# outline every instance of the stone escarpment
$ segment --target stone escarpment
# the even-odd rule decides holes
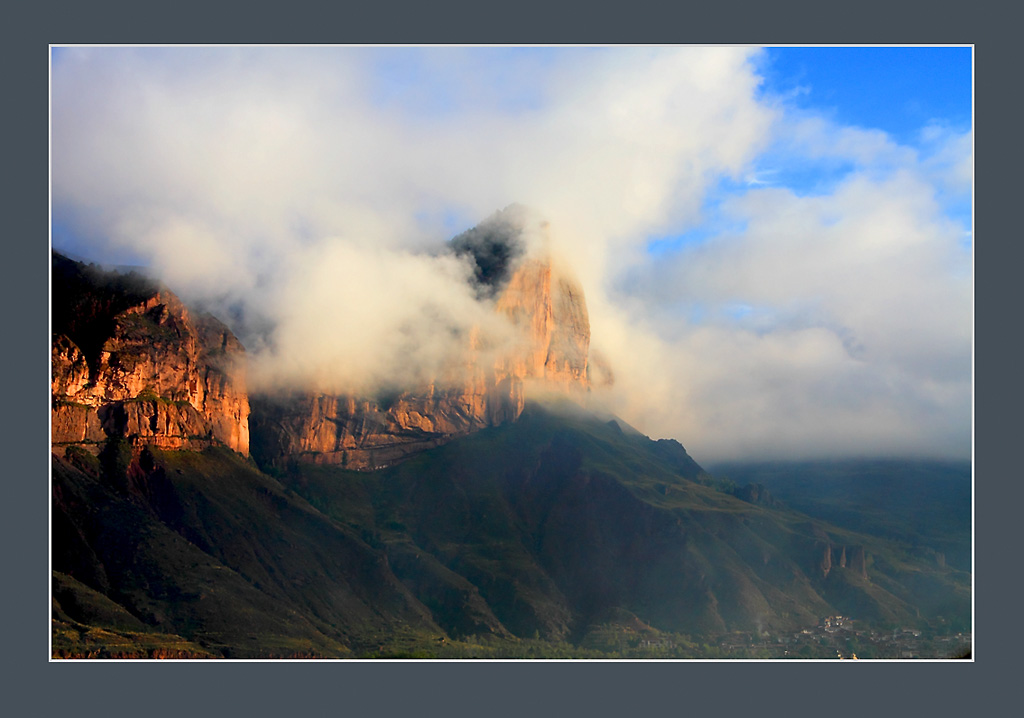
[[[51,439],[54,446],[79,445],[95,451],[109,439],[125,439],[135,445],[151,445],[168,449],[200,449],[217,442],[246,455],[249,450],[249,402],[245,384],[244,349],[228,328],[211,316],[192,314],[174,294],[136,274],[107,273],[54,254],[54,305],[51,377],[52,402]]]
[[[482,328],[469,332],[457,360],[430,384],[378,397],[312,393],[248,395],[245,384],[244,347],[216,318],[189,310],[173,293],[137,274],[103,272],[54,254],[54,314],[52,356],[52,441],[55,446],[80,445],[95,451],[112,437],[166,449],[200,449],[216,442],[253,457],[263,466],[280,466],[293,461],[334,464],[358,470],[375,470],[474,431],[515,421],[522,413],[528,391],[583,395],[589,390],[589,319],[582,289],[569,273],[552,261],[546,250],[547,226],[522,207],[512,206],[451,241],[448,250],[471,265],[478,299],[507,321],[507,337],[482,336]]]
[[[431,385],[383,400],[321,394],[253,397],[253,456],[263,465],[279,465],[292,461],[335,464],[360,471],[380,468],[478,430],[516,420],[523,411],[527,390],[579,394],[585,393],[590,385],[588,362],[590,335],[589,320],[582,288],[566,271],[560,270],[542,250],[530,256],[521,238],[528,232],[545,232],[546,226],[523,227],[530,217],[514,205],[452,241],[452,249],[475,263],[480,299],[493,302],[496,313],[507,318],[512,328],[512,340],[497,352],[482,351],[478,333],[469,336],[464,363]]]
[[[370,470],[389,465],[411,455],[488,426],[496,426],[515,419],[523,409],[522,385],[506,378],[489,384],[442,390],[431,387],[419,394],[404,393],[387,404],[377,400],[319,394],[302,394],[287,396],[257,396],[253,398],[253,453],[259,463],[273,465],[293,459],[312,463],[337,464],[356,470]]]
[[[545,387],[571,391],[589,387],[588,360],[590,337],[589,318],[582,290],[574,280],[554,269],[550,260],[527,260],[513,275],[496,304],[497,310],[507,316],[520,331],[520,342],[503,361],[509,374],[522,380],[539,379]]]

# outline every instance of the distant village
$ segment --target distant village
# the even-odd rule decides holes
[[[592,632],[580,647],[617,657],[628,658],[768,659],[860,660],[865,659],[946,659],[971,658],[972,634],[957,627],[940,618],[930,624],[908,626],[900,625],[872,625],[841,615],[829,615],[820,619],[817,625],[792,632],[756,631],[736,631],[714,637],[703,638],[607,625]]]
[[[890,659],[968,658],[971,654],[972,633],[944,631],[941,625],[924,629],[915,627],[897,627],[887,630],[865,627],[848,616],[835,615],[822,618],[817,626],[786,634],[733,633],[719,639],[718,647],[723,657],[791,658]]]

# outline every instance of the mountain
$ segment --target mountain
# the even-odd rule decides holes
[[[105,272],[53,255],[52,636],[56,657],[649,656],[759,655],[766,640],[814,655],[836,655],[830,617],[844,616],[880,632],[912,627],[936,635],[970,629],[971,575],[901,541],[794,508],[758,486],[737,487],[708,475],[677,441],[651,441],[619,419],[582,408],[589,383],[589,329],[582,291],[563,268],[506,237],[517,212],[507,210],[450,245],[453,252],[483,247],[475,257],[479,295],[518,328],[520,341],[482,362],[468,345],[464,386],[426,387],[388,398],[344,396],[251,397],[245,387],[244,348],[222,323],[185,307],[168,289],[137,275]],[[933,643],[926,650],[950,656],[951,644]],[[531,399],[538,384],[546,389],[544,401]]]
[[[521,238],[526,232],[542,233],[547,230],[521,206],[513,205],[452,240],[450,251],[471,261],[479,295],[510,321],[515,333],[514,343],[497,353],[488,350],[477,331],[466,337],[462,361],[427,386],[382,397],[341,396],[319,393],[264,394],[252,397],[254,443],[260,463],[279,467],[293,461],[332,464],[362,470],[381,468],[480,429],[515,421],[524,409],[526,383],[539,381],[547,390],[584,393],[589,385],[588,360],[590,333],[585,297],[577,281],[543,251],[530,255]]]

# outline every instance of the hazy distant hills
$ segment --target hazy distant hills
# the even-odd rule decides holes
[[[916,550],[941,552],[948,564],[965,571],[972,570],[972,470],[969,462],[910,459],[890,460],[864,460],[740,463],[722,464],[712,467],[716,476],[727,477],[739,484],[760,484],[789,507],[856,531],[894,539]]]

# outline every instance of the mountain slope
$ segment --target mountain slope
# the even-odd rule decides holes
[[[172,637],[216,656],[364,655],[399,639],[426,646],[434,639],[515,641],[535,637],[557,643],[586,641],[595,627],[628,616],[653,630],[707,638],[735,631],[786,631],[816,625],[823,616],[840,614],[878,625],[911,625],[941,616],[970,621],[970,575],[917,558],[898,544],[837,528],[792,511],[749,503],[700,483],[708,479],[677,444],[674,450],[577,410],[567,414],[529,403],[519,421],[456,440],[386,470],[362,473],[300,462],[274,479],[224,447],[199,452],[146,449],[134,454],[125,441],[96,457],[76,448],[54,458],[54,569],[103,596],[150,631]]]
[[[407,627],[436,632],[427,612],[392,575],[382,554],[327,518],[229,450],[213,448],[204,452],[145,450],[135,457],[127,450],[118,462],[105,453],[98,461],[83,451],[72,451],[67,459],[53,456],[53,569],[100,593],[150,629],[181,636],[214,653],[229,656],[349,655],[353,646],[365,647],[379,635]]]
[[[696,482],[699,466],[665,460],[664,449],[645,437],[626,435],[608,423],[581,415],[569,416],[530,405],[516,424],[484,430],[392,468],[368,475],[330,467],[296,466],[284,481],[337,521],[370,530],[391,556],[404,558],[399,577],[412,587],[423,579],[409,556],[415,554],[436,585],[444,580],[438,565],[475,587],[503,627],[513,634],[573,640],[617,610],[625,610],[660,630],[706,635],[735,630],[786,629],[815,624],[821,616],[839,613],[882,622],[914,621],[920,606],[962,614],[970,608],[969,576],[955,570],[926,565],[883,541],[836,528],[794,512],[755,505]],[[463,607],[450,605],[433,615],[439,624],[457,634]],[[460,593],[453,579],[448,591]]]

